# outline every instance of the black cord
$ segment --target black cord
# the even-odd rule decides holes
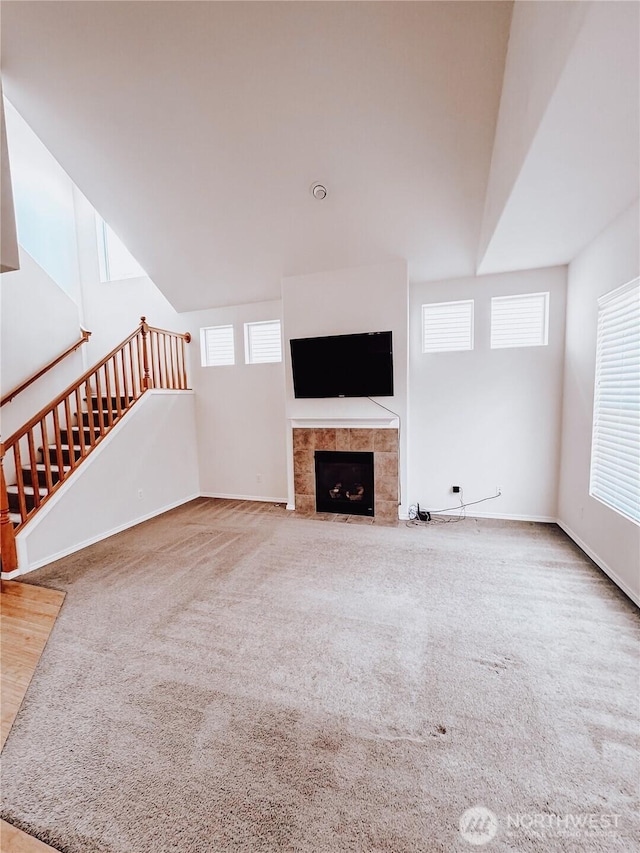
[[[452,507],[436,510],[429,511],[433,514],[436,514],[451,511],[458,509],[464,508],[490,500],[495,499],[501,496],[501,494],[489,496],[482,499],[471,502],[465,503],[461,503],[461,505],[457,507]]]
[[[392,414],[397,418],[400,424],[401,419],[399,414],[387,407],[370,397],[367,397],[370,401]]]
[[[481,503],[502,496],[498,494],[481,499],[476,501],[465,503],[461,500],[459,507],[451,507],[429,512],[430,518],[424,521],[417,519],[411,519],[405,523],[407,527],[414,526],[419,526],[431,524],[440,524],[457,523],[466,519],[466,507]],[[461,510],[461,515],[457,517],[447,518],[438,518],[438,514],[456,510]]]
[[[401,482],[400,449],[401,422],[401,418],[399,414],[370,397],[366,397],[372,402],[393,415],[398,419],[398,473],[397,477],[398,493],[398,504],[402,504],[401,495]]]

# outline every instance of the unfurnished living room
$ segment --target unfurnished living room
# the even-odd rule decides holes
[[[2,153],[0,530],[2,549],[2,853],[463,853],[468,850],[603,853],[640,849],[640,166],[640,4],[636,2],[480,2],[206,2],[24,2],[0,0]]]

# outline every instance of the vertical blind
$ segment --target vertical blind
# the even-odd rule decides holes
[[[548,314],[549,292],[498,297],[493,297],[491,301],[491,348],[509,348],[548,345]]]
[[[201,329],[201,360],[202,366],[209,366],[232,365],[235,363],[234,351],[234,334],[232,325],[224,325],[222,326],[210,327]]]
[[[473,326],[474,304],[473,300],[425,304],[422,307],[422,352],[427,353],[473,350]]]
[[[281,329],[280,320],[270,321],[245,323],[245,359],[247,364],[278,362],[282,361],[281,336]]]
[[[640,279],[636,279],[599,299],[591,466],[590,494],[632,520],[640,523]]]

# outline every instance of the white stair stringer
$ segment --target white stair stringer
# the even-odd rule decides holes
[[[33,570],[185,502],[199,496],[194,397],[193,391],[152,389],[144,393],[38,511],[16,534],[18,569],[1,577],[8,578]]]

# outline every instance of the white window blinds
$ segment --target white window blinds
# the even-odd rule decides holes
[[[590,494],[628,518],[640,523],[640,280],[639,278],[599,299],[591,468]]]
[[[245,360],[247,364],[282,362],[281,335],[281,327],[280,320],[270,321],[245,323]]]
[[[491,348],[506,348],[548,345],[548,320],[549,292],[498,297],[493,297],[491,301]]]
[[[201,329],[201,362],[202,366],[209,366],[232,365],[235,363],[234,349],[234,334],[232,325],[224,325],[222,326],[210,327]]]
[[[422,307],[422,353],[473,350],[473,327],[474,305],[473,300],[425,304]]]

